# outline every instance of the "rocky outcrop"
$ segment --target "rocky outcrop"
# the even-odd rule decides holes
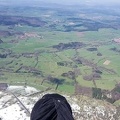
[[[70,104],[72,108],[74,118],[76,119],[74,120],[120,120],[120,108],[113,105],[107,102],[90,98],[82,95],[78,96],[62,95],[65,96],[68,101]],[[7,117],[8,119],[7,115],[11,113],[11,119],[14,120],[16,119],[23,120],[23,119],[28,120],[30,119],[28,114],[26,113],[25,109],[21,108],[21,107],[20,103],[16,100],[16,98],[11,95],[11,94],[3,92],[0,92],[0,118],[3,120],[5,119],[8,120]],[[17,96],[21,102],[25,105],[28,110],[31,111],[32,109],[32,108],[38,99],[40,99],[43,95],[49,93],[53,93],[50,91],[44,92],[38,92],[32,96],[33,95],[28,96],[26,92],[26,94],[25,96],[19,95],[19,96],[17,95]],[[18,95],[18,92],[22,92],[21,91],[17,91],[17,93]],[[10,110],[13,109],[13,111]]]
[[[73,111],[74,117],[75,115],[75,120],[111,120],[109,119],[114,120],[119,120],[120,118],[119,114],[118,114],[119,112],[117,108],[111,104],[106,102],[93,99],[83,96],[76,96],[72,98],[71,97],[70,101]]]

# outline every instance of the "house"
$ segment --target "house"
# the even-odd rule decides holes
[[[0,83],[0,91],[6,90],[8,88],[8,84],[6,83]]]

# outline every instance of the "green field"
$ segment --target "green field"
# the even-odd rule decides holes
[[[22,13],[18,13],[18,16],[30,17],[31,13],[34,15],[31,17],[38,17],[48,23],[41,27],[36,27],[29,25],[24,24],[16,25],[6,25],[0,24],[0,31],[7,31],[13,34],[9,35],[8,33],[3,34],[2,32],[0,38],[3,42],[0,43],[0,82],[6,82],[10,84],[15,84],[24,85],[27,81],[27,84],[35,87],[42,90],[48,87],[55,89],[57,84],[59,85],[57,89],[58,91],[65,92],[72,94],[75,92],[75,79],[78,84],[84,87],[97,87],[102,89],[111,90],[114,88],[117,83],[120,83],[120,63],[119,65],[120,57],[120,44],[113,41],[120,38],[120,29],[102,27],[97,30],[92,30],[94,26],[89,31],[89,26],[90,22],[86,23],[86,19],[84,24],[88,24],[88,27],[84,26],[68,26],[69,23],[72,22],[72,15],[68,15],[67,16],[68,12],[63,14],[58,12],[59,14],[53,12],[50,13],[48,9],[44,11],[37,9],[33,11],[31,9],[28,14],[28,9]],[[95,79],[96,86],[94,85],[93,80],[86,80],[85,77],[95,74],[94,69],[100,70],[99,78],[92,78]],[[63,79],[64,81],[63,83],[59,83],[49,80],[49,76],[52,78],[56,78],[60,80]],[[48,18],[42,15],[47,15],[48,13],[52,16]],[[75,70],[78,69],[80,73],[76,75]],[[83,19],[75,23],[77,24],[79,22],[83,23]],[[76,44],[85,44],[81,47]],[[63,76],[62,73],[65,73],[69,76]],[[38,14],[40,11],[43,12],[41,15]],[[83,63],[78,63],[77,59],[78,60],[82,62]],[[76,17],[74,14],[73,21]],[[15,17],[17,13],[13,13]],[[69,72],[73,72],[72,76]],[[116,48],[116,51],[111,49]],[[1,56],[6,54],[6,57]],[[29,23],[34,25],[36,23]],[[71,32],[67,30],[72,29]],[[60,46],[60,42],[62,45],[64,46]],[[96,50],[90,50],[94,48]],[[59,47],[58,49],[54,47]],[[75,73],[75,78],[73,78]],[[43,84],[41,86],[42,80]],[[103,17],[104,20],[104,14]],[[58,64],[61,63],[61,65]]]
[[[96,81],[96,83],[99,88],[108,89],[112,89],[114,88],[116,83],[115,81],[119,82],[120,80],[120,66],[119,62],[120,60],[119,53],[115,53],[115,52],[110,50],[110,48],[117,47],[118,49],[119,45],[116,43],[109,44],[104,46],[104,42],[106,43],[108,41],[112,41],[112,38],[108,38],[104,41],[105,37],[102,33],[103,30],[108,36],[111,31],[114,32],[114,30],[110,29],[111,30],[105,29],[101,29],[99,33],[96,34],[96,32],[84,32],[84,33],[83,37],[77,36],[77,32],[66,33],[58,32],[56,31],[54,36],[53,37],[53,32],[49,32],[41,33],[42,32],[38,33],[45,37],[43,39],[33,38],[29,38],[19,41],[19,43],[8,43],[10,38],[4,39],[6,40],[6,43],[4,43],[0,44],[1,48],[9,49],[13,51],[13,53],[18,54],[20,54],[20,58],[16,58],[9,56],[6,58],[1,58],[0,61],[0,65],[1,67],[5,67],[6,69],[10,68],[14,71],[10,73],[4,71],[4,69],[2,73],[5,74],[0,76],[0,81],[4,83],[4,78],[6,78],[5,82],[10,82],[10,81],[14,82],[18,81],[23,82],[27,78],[30,83],[34,82],[34,79],[43,79],[42,77],[36,78],[38,76],[32,75],[29,80],[29,74],[27,73],[19,73],[15,74],[14,72],[21,66],[19,65],[34,67],[36,63],[35,56],[31,57],[32,58],[23,57],[21,54],[24,53],[31,53],[40,52],[38,55],[38,62],[36,67],[35,68],[43,72],[44,76],[51,75],[54,77],[60,78],[62,73],[68,72],[73,70],[73,66],[59,66],[58,67],[57,62],[66,61],[71,62],[75,65],[80,69],[81,73],[77,78],[78,83],[83,86],[92,87],[90,86],[94,87],[92,81],[86,81],[82,78],[86,73],[90,75],[92,71],[91,67],[82,65],[78,65],[71,59],[74,58],[75,52],[76,54],[75,49],[70,49],[62,51],[57,51],[51,46],[56,45],[62,42],[65,43],[73,41],[79,41],[90,45],[87,46],[77,50],[80,57],[84,57],[83,58],[93,62],[94,63],[98,65],[96,66],[102,66],[109,69],[112,69],[117,73],[113,75],[107,72],[103,72],[101,79]],[[74,90],[74,86],[68,87],[70,86],[65,85],[61,85],[59,89],[64,91],[65,88],[69,91],[68,89],[73,92]],[[97,44],[101,44],[102,43],[103,45],[98,46],[98,51],[88,51],[87,48],[93,47],[93,46]],[[111,61],[109,65],[104,65],[103,63],[107,60]],[[100,54],[101,52],[102,56],[97,56],[97,54],[99,50]],[[96,39],[95,40],[91,40],[95,37],[88,37],[92,35],[92,36],[98,36],[94,38]],[[71,82],[70,78],[68,81]],[[115,32],[120,32],[119,30]],[[69,78],[65,78],[66,80]],[[9,62],[14,61],[11,63]],[[98,37],[101,36],[103,37]],[[2,54],[2,49],[1,52]]]

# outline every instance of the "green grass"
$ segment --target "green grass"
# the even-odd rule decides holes
[[[65,85],[60,85],[58,88],[58,90],[66,93],[73,94],[74,92],[74,86],[63,84]]]
[[[88,81],[84,80],[82,76],[80,76],[77,78],[77,82],[82,86],[89,87],[96,87],[94,86],[92,81]]]
[[[120,100],[118,100],[113,104],[118,107],[119,105],[120,107]]]

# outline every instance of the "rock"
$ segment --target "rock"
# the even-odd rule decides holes
[[[73,115],[75,119],[76,120],[120,120],[120,111],[119,113],[120,108],[113,105],[107,102],[100,100],[92,99],[92,98],[81,95],[79,96],[73,95],[75,96],[71,95],[73,96],[66,95],[62,95],[65,96],[68,101],[70,104],[72,108]],[[21,106],[20,106],[19,102],[16,102],[16,98],[14,98],[11,94],[3,92],[0,92],[0,118],[7,120],[9,120],[9,116],[12,120],[28,120],[30,119],[28,115],[26,113],[24,109],[21,110]],[[46,92],[40,93],[35,96],[36,95],[32,96],[33,95],[29,96],[23,95],[18,96],[18,97],[21,101],[26,107],[30,111],[31,111],[34,105],[38,99],[42,98],[42,96],[49,93],[49,94],[55,92],[48,91]],[[5,107],[2,106],[4,105]],[[12,102],[13,101],[15,102]]]

